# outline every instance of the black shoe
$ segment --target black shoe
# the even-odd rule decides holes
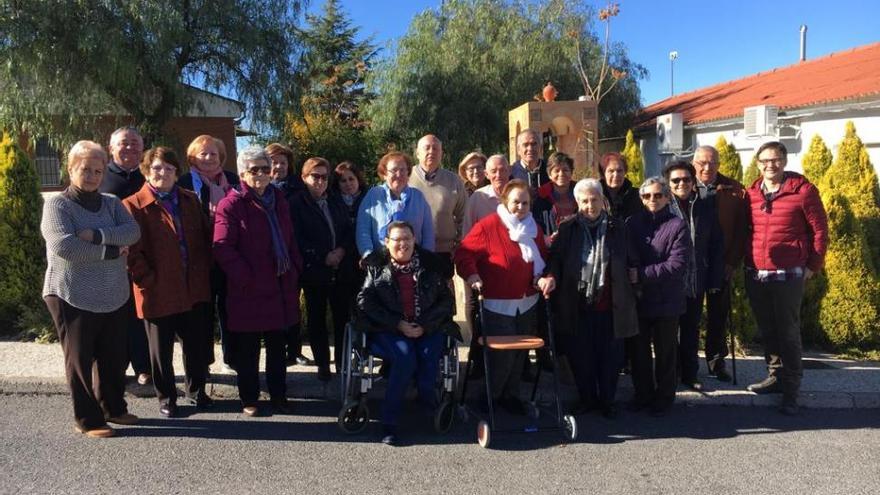
[[[198,397],[195,404],[196,408],[201,410],[208,409],[212,408],[214,404],[214,400],[209,396],[203,392]]]
[[[332,378],[332,375],[330,370],[329,367],[323,367],[318,369],[318,377],[319,381],[325,382],[329,382]]]
[[[170,403],[162,403],[160,407],[159,411],[162,416],[169,418],[175,417],[177,414],[177,405]]]
[[[721,369],[717,370],[709,376],[711,376],[718,380],[722,382],[731,382],[732,378],[730,374],[727,373],[725,369]]]
[[[285,399],[286,400],[273,401],[271,404],[274,414],[285,415],[292,414],[292,408],[289,401]]]
[[[616,419],[619,415],[619,411],[615,404],[609,404],[601,407],[601,413],[604,418],[611,420]]]
[[[697,392],[702,391],[703,387],[701,382],[695,378],[693,379],[685,379],[681,382],[688,388],[692,390]]]
[[[311,366],[315,364],[313,360],[310,359],[301,354],[294,356],[289,356],[287,360],[287,365]]]
[[[511,396],[509,397],[504,397],[499,400],[499,405],[509,413],[513,415],[522,416],[527,415],[528,411],[524,403],[520,399],[516,397]]]
[[[385,426],[387,427],[383,427],[383,436],[380,442],[386,445],[393,446],[398,445],[398,439],[395,428]]]
[[[782,392],[782,388],[776,377],[771,376],[758,383],[752,384],[747,387],[747,390],[756,394],[763,394],[780,393]]]

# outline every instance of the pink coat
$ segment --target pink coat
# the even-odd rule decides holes
[[[215,216],[213,243],[214,259],[227,275],[227,310],[229,330],[235,332],[252,332],[282,330],[300,321],[299,297],[299,278],[302,268],[302,261],[295,239],[288,204],[280,191],[274,188],[277,214],[285,244],[288,250],[292,268],[280,277],[276,277],[276,266],[269,220],[253,190],[242,184],[242,192],[233,190],[219,203]]]

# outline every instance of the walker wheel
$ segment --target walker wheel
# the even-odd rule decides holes
[[[455,407],[451,399],[447,398],[441,402],[436,411],[434,417],[434,426],[436,433],[445,434],[450,430],[454,420],[455,414]]]
[[[359,401],[350,401],[345,404],[340,411],[337,419],[338,426],[344,433],[351,434],[361,433],[365,429],[369,422],[369,410],[365,400]]]
[[[576,421],[574,417],[570,415],[566,415],[563,417],[564,427],[564,437],[566,441],[576,441],[578,434],[577,425]]]
[[[477,436],[478,444],[483,448],[488,448],[490,444],[491,438],[490,429],[489,425],[486,421],[482,420],[477,424]]]

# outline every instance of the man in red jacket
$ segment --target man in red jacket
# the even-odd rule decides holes
[[[769,375],[765,380],[749,386],[748,390],[760,394],[781,392],[783,396],[781,411],[788,415],[796,415],[798,411],[797,397],[802,376],[802,348],[800,330],[800,311],[805,281],[822,268],[828,242],[827,217],[817,190],[806,178],[797,173],[784,171],[787,161],[787,150],[781,142],[768,142],[759,147],[756,158],[762,175],[747,190],[750,209],[751,236],[746,253],[746,288],[754,316],[762,335]]]

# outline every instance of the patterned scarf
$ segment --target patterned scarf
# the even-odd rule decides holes
[[[194,189],[199,195],[203,184],[207,184],[209,188],[209,215],[213,218],[218,204],[225,196],[231,187],[226,178],[222,169],[212,177],[202,172],[195,168],[190,171],[192,176]]]
[[[408,263],[402,264],[396,262],[393,258],[389,256],[390,261],[390,265],[393,271],[397,273],[408,274],[412,274],[414,285],[413,297],[414,299],[414,312],[416,319],[420,314],[420,309],[418,283],[418,279],[420,272],[420,261],[417,251],[414,250],[411,258]]]
[[[608,214],[603,210],[597,219],[591,220],[581,214],[577,214],[577,222],[584,232],[584,240],[581,252],[581,268],[580,279],[578,283],[578,291],[585,295],[587,304],[593,304],[606,286],[606,276],[610,254],[606,241],[608,223]],[[595,229],[596,237],[592,235]]]
[[[688,226],[692,245],[695,246],[696,227],[694,215],[694,207],[698,196],[693,194],[687,201],[689,203],[688,214],[682,210],[678,198],[673,195],[669,204],[673,214],[679,218],[683,219]],[[687,297],[692,298],[696,298],[696,282],[697,272],[696,249],[692,249],[685,276],[685,288]]]
[[[259,202],[268,218],[272,237],[273,248],[276,261],[276,275],[279,277],[288,271],[291,267],[287,246],[284,241],[276,209],[276,192],[274,188],[267,187],[262,195],[258,196]],[[257,196],[256,191],[253,191],[254,196]]]
[[[518,244],[522,255],[522,258],[526,263],[533,262],[533,275],[536,276],[542,275],[546,265],[535,242],[538,232],[537,225],[532,215],[529,215],[523,220],[518,219],[515,214],[510,213],[503,204],[499,204],[496,211],[509,232],[509,238]]]

